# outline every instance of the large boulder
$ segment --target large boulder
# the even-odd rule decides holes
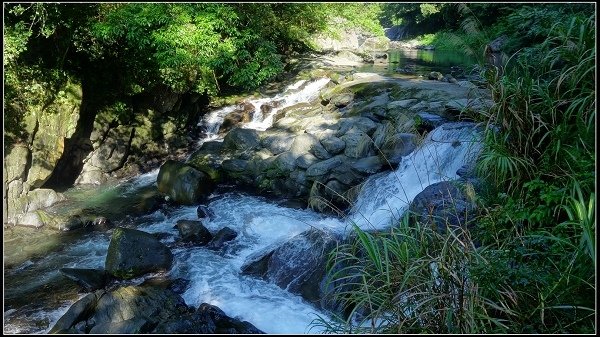
[[[180,204],[189,205],[196,204],[204,200],[212,191],[214,187],[214,183],[207,174],[194,168],[192,166],[168,159],[161,167],[157,178],[158,190],[162,193],[167,195],[175,202]]]
[[[234,152],[241,151],[246,151],[254,149],[260,146],[260,139],[257,131],[252,129],[234,128],[224,137],[223,146],[226,150],[229,150]]]
[[[151,234],[139,230],[117,227],[114,231],[109,245],[105,263],[105,270],[110,274],[115,277],[123,279],[131,279],[152,272],[166,271],[170,269],[173,261],[173,256],[169,248],[164,245]]]
[[[86,296],[73,304],[48,332],[53,333],[127,334],[220,334],[224,333],[235,334],[247,334],[264,333],[248,322],[229,317],[218,307],[203,303],[197,309],[186,305],[182,297],[171,290],[163,287],[152,285],[142,285],[140,286],[123,286],[111,291],[99,290]]]
[[[455,228],[459,227],[466,228],[471,224],[475,217],[475,204],[463,190],[460,183],[451,181],[443,181],[431,185],[426,188],[415,197],[408,210],[414,215],[414,221],[435,225],[440,232],[445,232],[446,228]]]
[[[209,176],[214,182],[218,182],[222,179],[221,172],[221,166],[223,159],[222,154],[223,150],[223,142],[211,141],[203,143],[200,148],[190,156],[186,163],[203,172],[209,175]]]
[[[242,273],[264,278],[293,293],[298,294],[315,305],[322,307],[324,303],[326,267],[329,253],[336,247],[337,239],[333,234],[313,228],[298,235],[271,251],[266,252],[262,257],[253,257],[242,266]]]

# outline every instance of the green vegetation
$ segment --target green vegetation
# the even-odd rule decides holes
[[[374,234],[355,229],[356,237],[351,243],[340,246],[331,256],[330,281],[333,299],[345,309],[344,315],[331,321],[320,319],[314,323],[325,327],[328,332],[365,333],[592,333],[596,330],[595,319],[596,226],[595,217],[595,70],[595,18],[590,5],[517,5],[492,25],[466,23],[451,30],[423,37],[433,43],[455,36],[465,36],[469,28],[479,27],[469,39],[456,39],[463,45],[483,52],[483,45],[503,34],[507,36],[505,51],[511,53],[502,71],[495,67],[487,67],[483,74],[488,82],[495,104],[488,112],[471,117],[486,125],[484,148],[476,170],[485,187],[474,196],[478,209],[474,229],[448,228],[442,233],[432,230],[430,223],[415,223],[408,214],[390,232]]]
[[[210,97],[255,89],[273,79],[284,71],[285,58],[291,54],[310,50],[309,38],[315,33],[327,30],[333,17],[341,16],[348,24],[383,33],[377,22],[378,4],[317,4],[203,3],[166,4],[108,3],[74,4],[44,3],[22,4],[4,4],[5,22],[4,66],[5,70],[5,106],[11,138],[19,139],[26,137],[22,120],[24,114],[40,96],[56,93],[67,80],[89,84],[83,88],[85,100],[86,93],[95,94],[93,110],[123,102],[134,96],[165,85],[173,92],[181,94],[192,92]]]

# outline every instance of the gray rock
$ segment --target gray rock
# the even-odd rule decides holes
[[[292,135],[285,133],[277,133],[273,134],[269,134],[263,138],[261,144],[275,155],[277,155],[283,152],[290,150],[294,138]]]
[[[222,161],[222,166],[223,170],[230,172],[243,172],[247,169],[248,165],[248,161],[247,160],[237,159],[230,159]]]
[[[438,115],[426,112],[421,112],[416,115],[420,118],[421,123],[431,129],[435,128],[443,124],[447,121],[446,119]]]
[[[148,329],[150,325],[146,319],[140,318],[133,318],[125,320],[114,322],[104,322],[97,324],[90,330],[89,334],[139,334]]]
[[[339,155],[332,158],[314,164],[309,167],[306,172],[306,176],[309,177],[323,176],[323,175],[327,174],[336,167],[343,163],[343,155]]]
[[[182,241],[187,242],[192,242],[199,245],[206,245],[213,237],[206,227],[200,221],[180,220],[175,223],[181,237]]]
[[[387,106],[386,106],[388,110],[405,109],[413,105],[417,102],[417,99],[406,99],[404,100],[394,101],[387,104]]]
[[[309,152],[314,155],[318,158],[323,159],[328,159],[332,157],[325,149],[314,135],[304,133],[297,136],[294,140],[290,149],[290,151],[296,158],[300,156]]]
[[[311,229],[294,237],[279,247],[266,253],[259,257],[255,257],[245,263],[245,270],[255,271],[255,273],[246,273],[265,278],[282,288],[299,295],[317,306],[321,306],[324,298],[324,280],[328,255],[335,247],[337,240],[335,236],[330,233],[316,229]]]
[[[187,306],[181,296],[162,286],[143,283],[141,286],[122,286],[110,292],[100,291],[90,294],[73,304],[51,329],[49,333],[78,333],[119,334],[211,334],[232,333],[237,334],[264,333],[248,322],[229,317],[217,307],[203,303],[196,309]]]
[[[472,99],[458,99],[452,100],[447,102],[445,106],[446,111],[453,113],[459,113],[466,110],[481,111],[487,109],[493,105],[493,101],[489,100],[484,100],[477,98]]]
[[[312,165],[319,161],[315,156],[309,153],[307,153],[300,156],[296,159],[296,165],[302,169],[306,169]]]
[[[214,213],[206,206],[204,205],[200,205],[199,207],[198,205],[197,212],[198,218],[203,218],[210,219],[214,217]]]
[[[371,139],[368,134],[363,131],[360,128],[354,127],[340,138],[345,142],[346,146],[344,152],[347,157],[354,158],[360,158],[373,155],[375,154],[373,148],[373,143]]]
[[[118,278],[129,279],[137,277],[145,274],[151,272],[165,271],[170,269],[173,261],[173,256],[169,248],[156,239],[152,234],[132,229],[117,227],[114,231],[109,245],[105,263],[105,270],[111,275]]]
[[[366,174],[372,174],[376,173],[380,171],[382,167],[382,162],[378,156],[371,156],[369,157],[363,158],[356,161],[352,164],[352,168],[361,173]]]
[[[98,302],[99,298],[105,294],[105,291],[99,290],[85,296],[73,304],[59,319],[49,331],[50,334],[59,333],[69,330],[81,321],[85,321],[93,312]]]
[[[247,151],[256,148],[260,146],[260,139],[257,131],[252,129],[234,128],[224,137],[223,146],[226,149],[233,151]]]
[[[340,119],[339,124],[339,128],[337,132],[337,136],[339,137],[345,134],[349,131],[354,128],[360,130],[369,135],[370,135],[376,130],[378,125],[372,120],[366,117],[349,117],[347,118]]]
[[[321,140],[321,143],[327,152],[333,155],[336,155],[341,153],[344,149],[346,145],[344,141],[337,137],[327,137]]]
[[[354,99],[354,95],[353,93],[345,92],[346,93],[342,93],[332,96],[329,102],[331,104],[332,104],[338,108],[342,108],[350,104]]]

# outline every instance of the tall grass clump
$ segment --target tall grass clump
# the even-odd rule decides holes
[[[501,78],[495,70],[487,73],[495,105],[483,121],[488,123],[486,142],[478,168],[479,173],[487,182],[488,190],[484,196],[486,203],[479,222],[482,236],[491,236],[486,243],[492,248],[508,244],[512,252],[501,257],[514,266],[506,276],[512,274],[514,279],[507,279],[519,297],[518,319],[513,321],[513,332],[549,333],[590,332],[595,330],[595,223],[595,92],[596,83],[595,50],[595,18],[573,16],[570,20],[555,24],[544,42],[512,56]]]
[[[493,301],[487,296],[489,285],[482,286],[473,274],[473,270],[484,269],[490,264],[474,243],[467,231],[460,227],[454,228],[447,227],[445,232],[440,232],[434,223],[413,223],[406,215],[398,226],[387,233],[368,233],[354,226],[354,239],[349,243],[340,246],[331,256],[332,272],[329,279],[333,298],[344,311],[344,317],[338,316],[332,321],[320,320],[314,323],[324,328],[327,333],[470,333],[506,332],[505,319],[513,314],[510,308],[513,295],[509,289],[495,284],[496,297],[504,297],[503,301]]]

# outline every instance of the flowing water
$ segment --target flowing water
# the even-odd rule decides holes
[[[173,226],[179,219],[197,220],[197,206],[183,206],[158,210],[153,213],[136,217],[126,217],[121,214],[121,223],[151,233],[162,233],[161,240],[171,247],[175,258],[173,267],[167,274],[173,278],[183,278],[191,281],[182,296],[188,305],[197,306],[204,302],[218,306],[228,315],[248,321],[267,333],[319,333],[317,329],[309,330],[311,321],[319,316],[328,316],[300,297],[266,281],[240,274],[240,268],[248,257],[277,246],[313,227],[343,234],[348,233],[353,222],[365,229],[380,229],[388,227],[394,219],[399,218],[414,196],[430,184],[443,180],[456,178],[456,170],[479,152],[478,133],[472,123],[451,123],[435,129],[424,139],[420,147],[402,161],[397,169],[369,177],[350,214],[344,220],[309,211],[284,207],[264,198],[236,192],[219,192],[212,195],[206,205],[213,214],[202,222],[213,233],[226,226],[236,231],[239,235],[220,252],[198,247],[184,247],[177,243],[178,231]],[[60,234],[57,244],[43,255],[29,259],[4,271],[4,333],[46,333],[71,304],[85,295],[78,291],[78,287],[58,272],[61,267],[103,268],[111,232],[88,232],[75,236]],[[97,212],[109,212],[135,200],[139,195],[155,189],[157,170],[117,185],[107,186],[94,190],[75,188],[65,193],[71,202],[60,205],[65,209],[83,204]],[[315,99],[328,80],[322,79],[314,81],[300,81],[288,87],[284,93],[274,97],[251,101],[258,113],[262,104],[279,101],[278,110],[299,102]],[[209,138],[215,139],[224,116],[236,107],[224,107],[206,116],[201,122]],[[244,127],[264,129],[271,125],[274,112],[269,115],[254,119]],[[22,234],[28,239],[32,231]]]
[[[310,102],[318,97],[321,89],[331,80],[327,78],[321,78],[312,81],[300,80],[289,86],[280,94],[270,98],[264,98],[249,100],[247,102],[254,106],[251,122],[241,126],[244,128],[250,128],[263,131],[273,125],[273,118],[277,112],[285,108],[301,102]],[[234,111],[239,107],[233,105],[214,110],[203,117],[199,124],[206,135],[200,142],[219,139],[218,131],[226,115]],[[273,107],[269,113],[264,117],[261,111],[261,107],[265,104],[269,104]]]

